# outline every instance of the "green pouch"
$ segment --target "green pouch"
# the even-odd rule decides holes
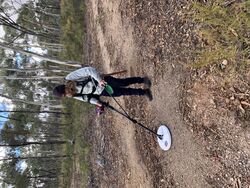
[[[111,86],[110,85],[106,85],[105,88],[106,92],[111,95],[114,93],[114,92]]]

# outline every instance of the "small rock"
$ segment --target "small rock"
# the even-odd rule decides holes
[[[220,67],[221,69],[225,69],[228,63],[228,61],[227,60],[223,60],[221,64],[220,63]]]
[[[234,88],[232,87],[230,87],[229,90],[235,93],[236,92]]]
[[[223,60],[222,63],[222,64],[226,66],[228,63],[228,61],[227,60]]]

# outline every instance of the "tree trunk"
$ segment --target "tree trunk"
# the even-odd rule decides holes
[[[35,111],[21,110],[11,110],[13,111],[5,110],[0,110],[0,112],[13,112],[28,113],[44,113],[57,114],[61,114],[70,115],[70,113],[66,113],[58,111],[45,111],[47,110],[41,111]]]
[[[66,126],[70,125],[69,124],[65,124],[56,122],[47,122],[41,121],[43,122],[33,121],[29,121],[29,123],[40,123],[42,125],[56,125],[61,127]],[[8,117],[7,117],[0,115],[1,118],[3,118],[11,120],[20,121],[18,122],[22,121],[19,119]]]
[[[0,79],[13,80],[43,80],[41,79],[49,80],[51,79],[56,80],[54,79],[59,80],[63,80],[64,78],[64,76],[37,76],[29,77],[31,76],[27,77],[21,77],[5,76],[0,76]]]
[[[5,49],[19,52],[26,55],[30,55],[34,57],[40,58],[41,60],[48,61],[59,64],[68,66],[77,67],[81,67],[80,63],[79,62],[65,61],[60,60],[46,56],[42,55],[32,52],[30,52],[26,50],[24,50],[20,48],[6,45],[0,42],[0,48],[1,48]],[[79,64],[74,64],[77,63]]]
[[[33,73],[33,72],[35,73],[39,71],[43,71],[50,72],[60,73],[64,72],[69,73],[70,71],[63,70],[57,69],[53,69],[55,70],[51,69],[37,68],[28,68],[22,69],[12,68],[4,67],[0,67],[0,70],[13,71],[18,72],[29,73]]]
[[[61,109],[64,107],[60,105],[52,105],[48,103],[42,101],[40,102],[35,102],[23,100],[21,99],[13,98],[3,94],[0,94],[0,98],[1,97],[8,99],[9,99],[14,102],[18,102],[22,103],[35,105],[38,106],[44,106],[52,108]]]
[[[68,142],[66,141],[47,141],[45,142],[26,142],[22,143],[10,144],[0,144],[0,147],[23,147],[29,145],[42,145],[57,144],[64,144]]]
[[[34,159],[41,159],[56,158],[67,158],[71,156],[69,155],[53,155],[49,156],[36,156],[22,157],[13,157],[0,159],[0,161],[15,160],[19,160]]]

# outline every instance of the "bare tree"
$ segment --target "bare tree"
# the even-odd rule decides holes
[[[19,157],[12,157],[4,158],[0,159],[0,161],[15,160],[20,160],[35,159],[39,159],[37,160],[42,159],[46,159],[50,158],[48,159],[61,158],[66,158],[71,156],[69,155],[53,155],[49,156],[35,156]]]
[[[0,114],[2,112],[12,112],[27,113],[44,113],[57,114],[61,114],[70,115],[70,113],[66,113],[58,111],[49,111],[44,110],[42,111],[43,110],[39,111],[32,110],[34,111],[24,110],[0,110]]]
[[[23,77],[7,76],[0,76],[0,79],[13,80],[44,80],[42,79],[47,80],[51,79],[56,80],[63,80],[64,76],[33,76],[33,77],[31,76]]]
[[[38,31],[27,28],[17,23],[6,13],[2,7],[0,7],[0,13],[1,11],[0,18],[0,24],[14,29],[21,32],[21,34],[25,33],[30,35],[39,36],[52,39],[55,40],[55,39],[59,41],[59,36],[53,36],[50,32],[49,34],[45,32]]]
[[[67,66],[77,67],[81,67],[80,63],[78,62],[68,61],[58,60],[58,59],[43,55],[38,54],[36,53],[21,49],[21,48],[8,45],[4,44],[5,43],[0,42],[0,48],[2,48],[8,50],[16,51],[25,55],[30,55],[34,57],[40,58],[42,60],[51,62]]]
[[[0,143],[0,147],[22,147],[30,145],[45,145],[60,144],[65,144],[68,142],[66,141],[47,141],[43,142],[39,141],[33,141],[35,142],[31,142],[15,143]]]
[[[66,126],[69,124],[65,124],[56,122],[45,122],[41,121],[43,122],[37,121],[29,121],[29,123],[38,123],[42,125],[55,125],[62,126]],[[1,118],[3,118],[11,120],[20,121],[21,123],[21,120],[16,118],[8,117],[0,115]]]

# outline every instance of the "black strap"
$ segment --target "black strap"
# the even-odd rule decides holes
[[[96,91],[96,87],[98,84],[98,82],[94,79],[93,79],[90,77],[88,77],[88,78],[82,81],[76,81],[76,85],[78,86],[82,86],[80,93],[74,94],[74,96],[82,96],[83,100],[85,95],[86,97],[87,95],[88,101],[88,103],[93,96],[94,96],[94,92]],[[89,94],[82,94],[84,88],[88,82],[95,82],[93,83],[94,85],[92,89],[92,92]]]

